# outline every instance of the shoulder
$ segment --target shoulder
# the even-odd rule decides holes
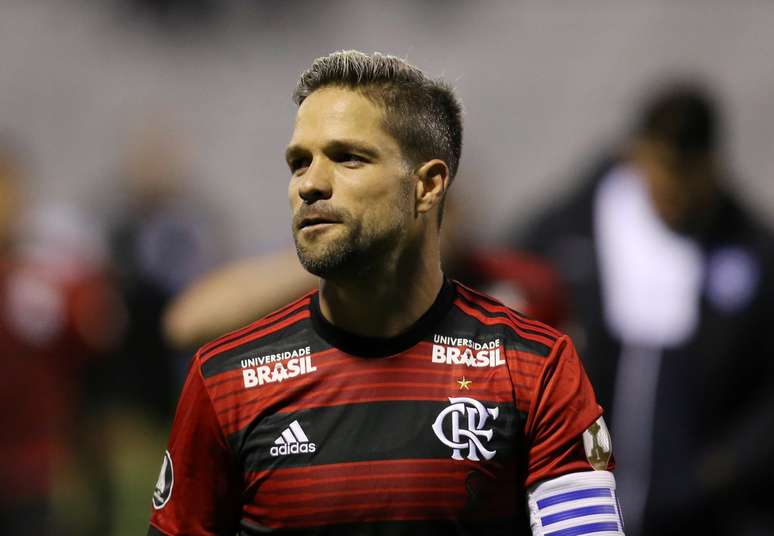
[[[237,330],[228,333],[202,346],[197,352],[198,365],[206,377],[221,369],[227,369],[244,354],[258,352],[263,348],[272,346],[286,337],[292,336],[304,327],[311,315],[311,300],[318,290],[313,290],[298,299],[275,311]]]
[[[470,288],[454,280],[456,292],[454,306],[465,315],[476,321],[483,326],[497,326],[506,338],[506,346],[514,350],[542,357],[548,357],[558,345],[564,344],[567,339],[566,335],[560,331],[539,321],[533,319],[516,310],[506,306],[494,297]]]

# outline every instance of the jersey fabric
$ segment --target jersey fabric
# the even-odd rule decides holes
[[[254,323],[202,347],[195,356],[182,393],[153,501],[150,535],[359,534],[529,534],[525,489],[540,481],[572,472],[591,470],[580,436],[602,413],[570,338],[454,281],[446,280],[432,307],[403,335],[387,339],[362,337],[341,331],[321,316],[317,291]]]

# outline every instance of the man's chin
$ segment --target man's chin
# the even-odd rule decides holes
[[[299,255],[299,260],[306,271],[323,279],[337,279],[343,276],[347,272],[344,268],[341,263],[334,262],[329,258],[312,257]]]
[[[337,251],[334,244],[325,244],[318,241],[312,241],[311,243],[296,236],[296,248],[298,257],[301,264],[308,272],[319,277],[327,279],[332,278],[343,271],[343,265],[346,264],[346,252],[342,251]]]

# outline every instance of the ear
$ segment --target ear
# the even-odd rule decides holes
[[[415,192],[416,198],[416,209],[417,214],[427,213],[440,204],[448,187],[450,178],[448,167],[445,162],[439,159],[433,159],[422,164],[415,172],[417,179]]]

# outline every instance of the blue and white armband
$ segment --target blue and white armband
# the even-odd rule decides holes
[[[615,493],[615,479],[610,471],[589,471],[569,474],[542,482],[531,488],[527,493],[531,527],[533,536],[569,536],[592,535],[606,536],[623,535],[623,523],[619,505]]]

